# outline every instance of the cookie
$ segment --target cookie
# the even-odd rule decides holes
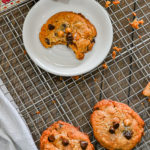
[[[140,142],[141,138],[144,133],[144,122],[137,113],[132,110],[128,105],[118,102],[110,100],[103,100],[99,102],[94,106],[94,111],[91,116],[91,124],[93,128],[94,135],[98,142],[104,147],[110,150],[129,150],[133,149],[138,142]]]
[[[59,12],[48,19],[48,21],[43,25],[39,34],[39,38],[42,44],[45,48],[50,48],[54,46],[55,45],[61,44],[65,45],[73,50],[75,54],[77,59],[83,59],[85,54],[93,48],[95,41],[95,37],[97,36],[97,32],[95,27],[91,24],[89,20],[85,18],[82,14],[78,13],[70,12]]]
[[[66,123],[62,121],[58,121],[50,126],[49,128],[44,131],[40,139],[40,150],[94,150],[94,148],[89,139],[88,135],[79,131],[79,129],[70,124]]]

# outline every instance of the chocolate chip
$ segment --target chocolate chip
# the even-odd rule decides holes
[[[88,142],[84,141],[80,141],[80,145],[83,150],[85,150],[87,148],[88,144]]]
[[[60,129],[62,127],[64,126],[61,124],[59,124]]]
[[[125,130],[124,132],[123,130],[123,135],[127,138],[125,139],[129,139],[128,140],[132,138],[132,136],[133,132],[129,130]]]
[[[99,107],[97,107],[93,110],[99,110]]]
[[[45,38],[45,42],[49,45],[50,45],[50,40],[47,38]]]
[[[48,27],[49,30],[51,30],[55,29],[55,26],[51,24],[49,24]]]
[[[91,42],[94,43],[95,43],[95,39],[93,38]]]
[[[68,26],[66,24],[62,24],[62,27],[66,28]]]
[[[50,142],[54,142],[55,140],[55,139],[54,135],[50,135],[48,138],[49,143]]]
[[[69,33],[66,35],[67,45],[68,46],[69,44],[73,44],[73,37],[71,33]]]
[[[62,138],[62,142],[63,146],[67,146],[69,144],[69,140],[67,139]]]
[[[55,36],[58,36],[58,33],[55,33]]]
[[[110,127],[109,131],[112,135],[113,133],[114,135],[115,131],[114,127]]]
[[[119,123],[113,122],[113,126],[115,130],[116,129],[119,127]]]

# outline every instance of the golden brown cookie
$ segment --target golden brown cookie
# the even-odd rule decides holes
[[[71,12],[59,12],[51,17],[42,27],[40,32],[39,35],[40,40],[44,47],[47,48],[53,47],[55,45],[61,44],[66,45],[72,49],[76,55],[77,60],[78,59],[82,59],[84,58],[84,54],[91,50],[95,42],[95,38],[97,34],[97,32],[95,28],[82,14]]]
[[[51,125],[48,129],[44,131],[40,139],[40,150],[94,150],[94,148],[90,141],[88,136],[84,133],[81,132],[76,128],[72,125],[64,122],[63,121],[59,121]]]
[[[114,101],[110,100],[103,100],[99,102],[94,106],[94,111],[91,116],[91,123],[93,128],[94,134],[95,137],[100,144],[104,147],[110,150],[129,150],[133,149],[138,142],[140,142],[142,136],[144,132],[144,122],[137,113],[132,110],[128,105]]]

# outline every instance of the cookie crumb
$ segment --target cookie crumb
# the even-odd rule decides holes
[[[79,78],[79,76],[73,76],[72,78],[76,80],[80,79]]]
[[[55,104],[57,102],[54,100],[52,100],[52,103]]]
[[[140,40],[142,37],[141,35],[138,36]]]
[[[16,2],[16,3],[20,3],[20,0],[19,0],[17,1]]]
[[[85,79],[83,75],[82,76],[83,81]]]
[[[133,21],[134,22],[128,23],[133,27],[131,28],[138,29],[139,29],[139,24],[143,25],[145,23],[143,22],[145,21],[141,20],[138,21],[136,17]]]
[[[24,51],[24,55],[28,54],[27,53],[25,49]]]
[[[121,48],[119,48],[115,46],[114,48],[113,46],[113,50],[117,50],[115,51],[119,52],[123,49]]]
[[[108,69],[108,67],[106,63],[102,64],[102,65],[104,69]]]
[[[36,114],[40,114],[40,111],[37,111]]]
[[[120,1],[118,0],[114,0],[113,3],[115,5],[121,4],[120,3]]]
[[[63,79],[63,77],[58,78],[60,79],[61,82]]]
[[[97,80],[98,79],[94,78],[94,82],[97,82]]]
[[[136,16],[136,13],[134,12],[132,12],[133,16]]]
[[[111,3],[110,1],[106,1],[105,6],[105,8],[108,8]]]
[[[150,96],[150,82],[149,82],[143,91],[143,95],[146,96]]]
[[[139,23],[139,24],[143,25],[144,24],[144,20],[143,19],[138,21]]]
[[[113,51],[112,54],[112,58],[115,59],[116,57],[116,51]]]

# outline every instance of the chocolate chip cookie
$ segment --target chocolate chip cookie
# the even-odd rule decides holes
[[[50,48],[54,46],[55,45],[61,44],[65,45],[73,50],[75,54],[77,59],[83,59],[85,54],[86,53],[92,49],[95,43],[95,37],[97,36],[97,32],[96,29],[93,24],[91,24],[89,20],[85,18],[82,14],[78,13],[70,12],[59,12],[48,19],[48,21],[43,25],[39,34],[39,38],[41,42],[45,48]]]
[[[48,129],[44,131],[40,139],[40,150],[94,150],[94,148],[90,141],[88,136],[84,133],[81,132],[76,128],[70,124],[66,123],[62,121],[59,121],[51,125]]]
[[[128,105],[110,100],[103,100],[99,102],[94,106],[94,111],[91,116],[91,123],[93,128],[94,134],[95,137],[100,144],[104,147],[110,150],[129,150],[133,149],[138,142],[140,142],[142,136],[144,132],[144,122],[137,113],[132,110]]]

